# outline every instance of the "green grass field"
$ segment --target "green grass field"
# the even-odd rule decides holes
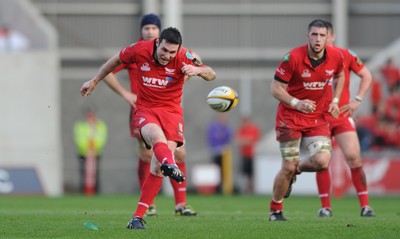
[[[268,222],[268,212],[270,196],[208,196],[188,195],[188,202],[201,214],[197,217],[174,217],[173,198],[159,195],[156,200],[158,217],[145,218],[149,230],[129,230],[125,228],[127,222],[130,218],[136,206],[138,195],[132,196],[123,195],[121,196],[98,196],[90,198],[82,196],[68,196],[57,198],[33,197],[0,197],[0,238],[147,238],[173,238],[177,239],[186,238],[221,238],[225,239],[236,238],[285,238],[289,239],[300,238],[358,238],[400,239],[400,197],[371,197],[370,202],[376,212],[377,216],[373,218],[360,218],[357,197],[349,197],[332,200],[334,218],[317,218],[316,213],[320,205],[317,197],[299,197],[293,196],[285,201],[285,214],[288,222]],[[99,230],[92,230],[82,225],[87,221],[100,225]]]

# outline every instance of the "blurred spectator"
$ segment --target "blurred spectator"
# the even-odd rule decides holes
[[[30,43],[29,39],[19,32],[10,28],[9,26],[5,25],[1,25],[0,28],[0,52],[10,52],[23,51],[28,49],[30,45]]]
[[[218,113],[217,117],[210,122],[207,131],[207,141],[212,154],[212,158],[213,162],[219,166],[220,168],[221,180],[223,178],[223,171],[222,166],[224,151],[229,149],[229,146],[233,138],[233,132],[232,128],[228,124],[228,119],[226,113]],[[221,183],[218,187],[218,192],[221,192],[222,188],[222,180]]]
[[[242,163],[242,172],[246,177],[247,182],[246,193],[252,194],[254,193],[253,180],[253,169],[254,149],[261,136],[261,132],[259,127],[256,123],[252,122],[250,118],[245,115],[242,119],[241,125],[236,133],[236,139],[240,147],[240,151]]]
[[[382,100],[382,89],[381,82],[378,80],[374,78],[371,84],[371,92],[370,96],[371,100],[371,108],[373,113],[377,111],[380,104],[381,104]]]
[[[394,65],[393,60],[389,58],[386,63],[381,69],[381,72],[384,77],[388,87],[390,93],[393,92],[394,89],[400,86],[400,71],[398,67]]]
[[[388,143],[389,129],[390,121],[384,118],[380,118],[375,126],[374,125],[373,132],[374,137],[373,144],[373,148],[371,148],[375,150],[379,150],[383,149],[386,145],[387,147],[389,142]]]
[[[369,150],[374,145],[375,139],[375,128],[378,123],[379,119],[383,117],[383,115],[382,110],[379,109],[383,107],[378,107],[376,111],[372,114],[368,115],[358,116],[355,118],[358,137],[359,137],[360,144],[360,148],[361,152],[363,152]]]
[[[361,150],[364,151],[369,150],[378,151],[382,150],[386,148],[398,148],[400,145],[400,121],[394,118],[399,115],[400,100],[396,99],[395,95],[399,96],[400,89],[397,89],[389,98],[392,102],[388,104],[380,104],[376,112],[370,115],[360,116],[357,117],[357,132],[360,140]]]
[[[398,89],[393,90],[392,94],[386,99],[385,104],[385,116],[388,120],[400,123],[400,88],[396,88]]]
[[[366,126],[358,125],[357,126],[356,130],[360,143],[360,151],[363,152],[369,150],[372,144],[373,144],[374,136],[370,129],[365,127]]]
[[[391,139],[393,143],[393,147],[396,149],[400,149],[400,123],[398,123],[394,125],[394,129],[392,135],[391,134]]]
[[[76,122],[74,126],[74,136],[80,167],[80,191],[88,195],[91,195],[99,192],[99,161],[107,141],[107,127],[104,121],[97,118],[95,108],[92,106],[87,106],[84,110],[85,119]]]

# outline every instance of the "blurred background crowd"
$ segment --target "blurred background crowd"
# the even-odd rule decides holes
[[[373,81],[370,91],[371,103],[370,111],[368,114],[357,116],[358,131],[361,145],[363,151],[370,150],[379,151],[389,148],[394,149],[399,148],[400,144],[400,68],[394,63],[392,58],[389,58],[383,66],[379,70],[379,74]]]

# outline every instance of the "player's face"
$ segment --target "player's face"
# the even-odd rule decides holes
[[[325,28],[316,27],[312,27],[308,33],[307,37],[308,39],[309,50],[310,50],[312,54],[318,55],[323,54],[327,40],[327,29]]]
[[[327,40],[326,45],[331,46],[333,46],[335,38],[335,36],[333,32],[329,30],[328,29],[327,36]]]
[[[141,31],[142,39],[146,41],[151,40],[153,40],[159,37],[160,31],[160,30],[156,25],[152,24],[144,25]]]
[[[159,41],[157,46],[156,53],[156,59],[160,65],[167,65],[176,55],[179,49],[179,45],[178,44],[174,44],[168,43],[164,40],[163,39],[160,43]]]

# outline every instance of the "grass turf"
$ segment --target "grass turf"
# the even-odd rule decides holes
[[[361,218],[357,198],[353,197],[332,200],[333,212],[334,216],[330,218],[317,218],[316,214],[320,204],[317,197],[305,197],[293,196],[285,200],[285,215],[289,221],[283,222],[268,222],[268,212],[270,196],[208,196],[188,195],[188,202],[201,214],[197,217],[174,217],[174,199],[163,195],[156,198],[158,216],[145,218],[149,230],[129,230],[125,228],[127,222],[130,218],[136,206],[138,195],[132,196],[122,195],[120,196],[97,196],[89,198],[82,196],[66,196],[57,198],[35,197],[22,197],[4,196],[0,197],[0,238],[152,238],[275,238],[308,238],[373,238],[396,239],[400,238],[400,197],[371,197],[370,202],[378,216],[371,218]],[[92,230],[82,225],[88,221],[99,224],[99,230]]]

